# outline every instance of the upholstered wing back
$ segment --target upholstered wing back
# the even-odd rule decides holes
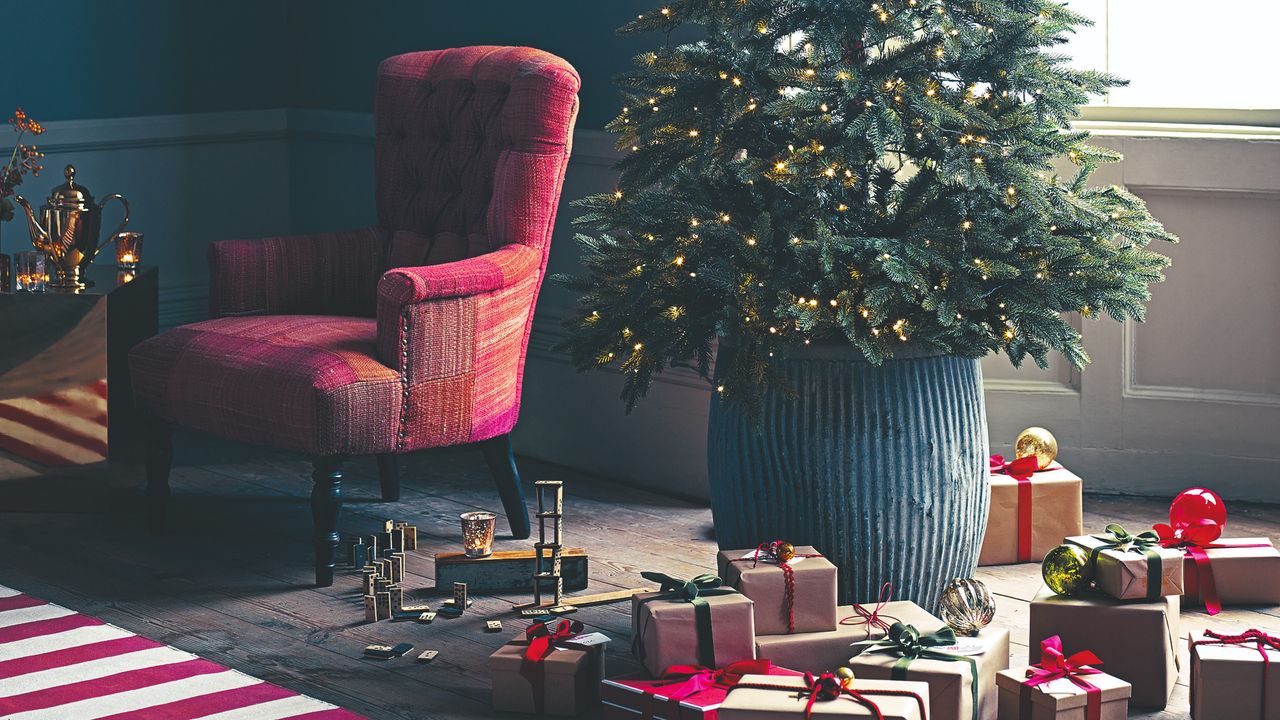
[[[536,49],[517,47],[472,47],[405,54],[384,60],[379,69],[375,104],[377,212],[380,226],[392,234],[390,266],[432,264],[473,257],[514,242],[545,250],[551,230],[577,105],[578,75],[565,61]]]

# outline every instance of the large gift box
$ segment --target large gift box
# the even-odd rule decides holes
[[[602,682],[600,693],[605,720],[716,720],[720,706],[730,688],[739,682],[744,675],[799,676],[803,674],[773,664],[767,660],[749,660],[730,664],[717,670],[696,666],[674,666],[656,680],[636,675],[607,679]]]
[[[950,627],[925,634],[909,625],[896,623],[886,636],[877,641],[855,645],[854,651],[862,651],[847,662],[858,679],[910,680],[928,682],[931,698],[929,716],[933,720],[995,720],[997,714],[996,673],[1009,667],[1009,632],[1002,628],[986,628],[976,637],[957,638]]]
[[[762,547],[754,550],[725,550],[718,554],[719,573],[725,584],[738,590],[755,603],[755,631],[758,636],[833,631],[837,626],[837,574],[835,566],[810,546],[794,546],[794,557],[784,563],[773,553]]]
[[[1103,672],[1096,667],[1102,661],[1088,650],[1069,656],[1062,652],[1061,638],[1053,637],[1041,641],[1042,657],[1040,664],[1016,670],[1006,670],[996,674],[999,691],[998,720],[1126,720],[1132,688],[1128,682]]]
[[[1117,599],[1130,600],[1155,600],[1168,595],[1183,595],[1184,575],[1182,551],[1161,547],[1155,533],[1149,531],[1133,536],[1118,525],[1110,524],[1103,534],[1068,537],[1065,542],[1079,546],[1089,551],[1097,589]]]
[[[1049,551],[1061,543],[1063,537],[1083,535],[1082,514],[1082,482],[1080,478],[1056,462],[1044,470],[1035,470],[1036,459],[1032,455],[1006,464],[998,454],[991,457],[989,480],[989,512],[978,564],[983,566],[1032,562],[1037,562]]]
[[[700,665],[706,667],[720,667],[737,661],[755,659],[754,626],[754,602],[731,588],[722,587],[719,577],[711,575],[698,576],[690,580],[682,580],[658,573],[646,572],[642,576],[660,584],[660,591],[635,594],[632,601],[632,622],[633,650],[651,676],[657,677],[673,665]]]
[[[910,601],[895,601],[882,603],[838,607],[837,614],[840,618],[836,630],[788,635],[756,636],[756,653],[758,658],[767,658],[780,665],[801,671],[819,673],[833,670],[844,665],[853,653],[852,643],[882,638],[894,622],[901,622],[912,625],[923,632],[934,632],[946,624]]]
[[[1184,586],[1189,604],[1204,604],[1214,615],[1223,605],[1280,604],[1280,553],[1269,538],[1233,538],[1216,540],[1202,547],[1188,547],[1181,550],[1184,554]]]
[[[1179,632],[1179,596],[1169,596],[1153,601],[1122,601],[1099,594],[1076,597],[1059,596],[1043,586],[1030,605],[1030,636],[1042,638],[1056,635],[1061,637],[1065,652],[1069,654],[1089,650],[1104,659],[1106,672],[1132,683],[1132,704],[1143,707],[1165,707],[1178,677],[1178,660],[1175,642]],[[1040,662],[1040,647],[1030,647],[1030,664]]]
[[[549,715],[576,716],[598,704],[600,683],[604,673],[604,649],[607,638],[598,633],[582,634],[582,622],[562,620],[555,624],[533,623],[526,632],[501,647],[490,656],[489,662],[492,681],[492,697],[494,710]]]
[[[720,709],[719,720],[802,720],[809,718],[881,717],[885,720],[928,720],[927,709],[930,705],[930,686],[922,682],[882,681],[858,678],[847,685],[841,685],[838,679],[830,675],[815,676],[795,677],[747,676],[728,694]]]
[[[1194,720],[1213,720],[1229,718],[1233,720],[1280,720],[1280,637],[1255,629],[1232,635],[1206,631],[1202,637],[1189,637],[1191,665],[1190,676],[1191,715]]]

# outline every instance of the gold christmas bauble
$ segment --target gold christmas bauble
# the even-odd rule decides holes
[[[794,558],[796,554],[794,546],[790,543],[780,541],[775,543],[772,548],[774,555],[782,562],[789,562]]]
[[[835,670],[835,675],[840,681],[842,685],[848,686],[855,679],[855,675],[851,668],[847,667],[840,667]]]
[[[1087,552],[1081,547],[1070,544],[1062,544],[1047,553],[1042,562],[1042,576],[1047,586],[1055,593],[1061,595],[1074,595],[1086,589],[1092,581],[1092,573]]]
[[[1046,429],[1039,427],[1030,427],[1021,432],[1017,437],[1015,443],[1015,458],[1036,456],[1039,470],[1045,470],[1056,459],[1058,452],[1058,445],[1055,437]]]

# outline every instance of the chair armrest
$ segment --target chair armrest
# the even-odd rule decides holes
[[[529,310],[536,296],[544,255],[543,250],[519,244],[509,244],[493,252],[460,261],[436,265],[398,268],[387,271],[378,283],[378,353],[383,362],[408,374],[410,382],[419,382],[433,373],[424,370],[424,363],[437,362],[439,358],[414,357],[425,353],[413,349],[425,343],[446,347],[452,342],[450,337],[476,321],[476,301],[483,299],[495,300],[489,306],[526,305]]]
[[[376,307],[376,285],[384,244],[384,231],[376,227],[358,230],[246,240],[219,241],[211,244],[208,253],[210,276],[210,316],[217,317],[232,315],[297,314],[373,315]]]

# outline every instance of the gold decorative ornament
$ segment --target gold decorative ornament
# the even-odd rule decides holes
[[[1050,431],[1041,427],[1029,427],[1021,432],[1017,437],[1015,443],[1015,458],[1036,456],[1039,470],[1047,469],[1056,458],[1058,453],[1058,445],[1056,439]]]
[[[995,614],[995,601],[983,582],[970,578],[957,578],[950,581],[941,594],[939,603],[941,617],[958,635],[977,636],[980,630],[990,624]]]
[[[58,289],[82,290],[88,285],[81,277],[102,248],[124,229],[129,220],[129,204],[122,195],[112,193],[97,203],[86,187],[76,182],[76,168],[68,164],[64,170],[66,182],[53,190],[43,206],[37,211],[21,196],[15,196],[14,200],[27,214],[29,232],[34,248],[45,253],[57,276],[49,286]],[[100,242],[98,238],[104,207],[113,200],[123,205],[124,216],[119,225]]]
[[[842,685],[847,687],[849,685],[854,681],[855,675],[851,668],[847,667],[838,667],[834,673]]]
[[[796,554],[794,546],[790,543],[779,541],[772,544],[771,551],[778,560],[782,562],[789,562],[794,558]]]
[[[1092,572],[1087,552],[1079,546],[1068,544],[1062,544],[1047,553],[1042,563],[1042,576],[1047,586],[1055,593],[1061,595],[1074,595],[1089,587],[1092,579]]]

